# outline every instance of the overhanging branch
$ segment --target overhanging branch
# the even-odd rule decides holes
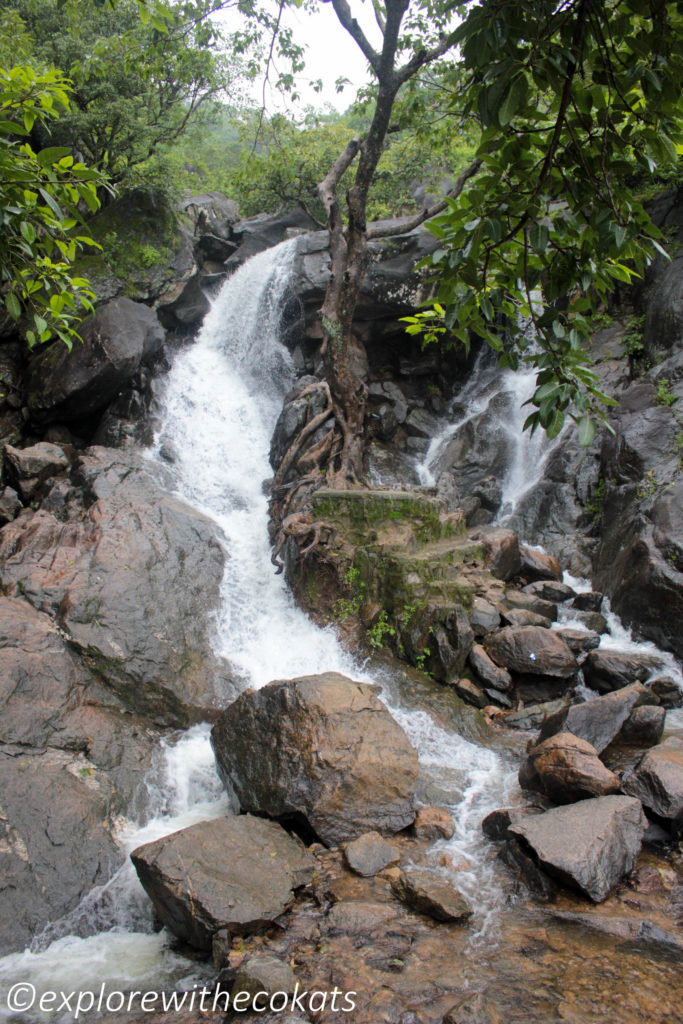
[[[368,226],[367,235],[368,239],[382,238],[405,234],[413,230],[426,221],[436,216],[447,208],[449,199],[456,199],[461,193],[467,181],[478,172],[482,164],[482,159],[478,157],[459,175],[453,187],[443,199],[417,214],[412,218],[404,220],[400,223],[392,223],[382,227],[380,223]]]

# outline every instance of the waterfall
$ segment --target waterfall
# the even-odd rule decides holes
[[[457,827],[454,838],[435,845],[435,857],[446,849],[459,864],[457,884],[476,907],[480,935],[485,935],[501,901],[498,876],[487,854],[479,823],[488,811],[520,800],[513,765],[495,752],[463,738],[423,710],[410,710],[401,700],[392,671],[357,664],[339,642],[332,628],[320,629],[295,604],[282,576],[274,575],[267,529],[267,499],[262,485],[273,474],[268,459],[270,441],[283,398],[296,377],[287,350],[279,341],[279,323],[296,242],[291,240],[254,257],[225,282],[194,343],[178,353],[164,385],[161,401],[161,422],[149,458],[171,460],[178,496],[214,520],[225,550],[225,572],[213,629],[216,651],[229,661],[240,686],[260,687],[272,679],[333,670],[379,685],[386,702],[417,748],[425,784],[451,811]],[[0,988],[27,977],[39,990],[65,986],[93,988],[104,982],[124,988],[191,986],[211,970],[176,955],[167,933],[154,934],[151,908],[128,859],[108,883],[90,892],[72,914],[48,926],[30,950],[0,959]],[[145,819],[122,821],[118,838],[125,855],[138,845],[187,826],[234,811],[217,778],[207,727],[205,723],[164,741],[148,777],[149,805]]]

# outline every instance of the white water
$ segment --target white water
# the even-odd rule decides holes
[[[196,342],[178,355],[166,383],[163,420],[157,440],[178,452],[175,468],[178,495],[213,518],[222,534],[226,557],[221,606],[215,619],[215,647],[233,666],[242,686],[260,687],[272,679],[333,670],[369,681],[371,677],[340,645],[332,629],[318,629],[294,603],[282,577],[274,575],[267,532],[267,505],[262,483],[273,474],[267,460],[271,435],[293,372],[287,352],[278,342],[278,320],[294,243],[285,243],[252,259],[226,282],[205,321]],[[155,988],[196,982],[201,968],[171,952],[167,933],[151,934],[151,909],[128,860],[110,882],[90,894],[73,914],[47,928],[33,950],[0,960],[0,990],[27,977],[37,988],[114,986]],[[447,849],[458,863],[457,884],[475,905],[481,936],[501,901],[500,889],[479,827],[488,811],[519,799],[514,768],[493,752],[468,741],[436,724],[428,712],[391,708],[418,749],[421,765],[430,784],[442,793],[456,821],[456,836],[436,849]],[[119,839],[126,854],[140,844],[200,821],[227,813],[231,809],[215,772],[207,726],[199,726],[164,746],[147,782],[151,801],[145,822],[123,822]]]

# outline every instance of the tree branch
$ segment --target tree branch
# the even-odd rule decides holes
[[[453,44],[453,34],[450,34],[441,40],[438,44],[431,48],[418,51],[403,67],[397,70],[396,75],[400,86],[402,85],[416,74],[421,68],[437,59],[449,50]]]
[[[324,0],[324,2],[331,2],[340,23],[352,37],[374,70],[378,75],[380,64],[380,55],[372,46],[357,21],[352,15],[350,8],[346,0]]]
[[[403,221],[399,224],[393,222],[382,229],[381,222],[368,227],[367,234],[368,239],[382,238],[405,234],[413,230],[426,221],[434,217],[447,208],[448,200],[457,198],[461,193],[467,181],[478,172],[482,164],[482,158],[476,158],[458,177],[453,187],[443,199],[411,218]]]

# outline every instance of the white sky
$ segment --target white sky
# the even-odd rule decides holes
[[[369,81],[366,60],[353,40],[338,22],[330,3],[321,3],[315,13],[308,14],[302,9],[288,9],[285,16],[287,24],[293,26],[296,41],[306,47],[306,68],[297,79],[297,89],[302,98],[293,109],[299,112],[308,105],[323,107],[327,102],[342,112],[350,105],[358,88]],[[378,31],[375,24],[370,0],[365,3],[354,0],[350,0],[350,8],[374,46],[378,46]],[[292,108],[292,103],[275,88],[266,88],[266,106],[271,113],[282,112]],[[240,14],[229,10],[220,17],[226,31],[235,30],[239,25]],[[262,80],[254,84],[253,102],[261,105],[263,84]],[[349,78],[350,83],[341,94],[336,92],[334,82],[341,77]],[[322,79],[324,89],[319,93],[308,87],[307,82]],[[281,71],[287,70],[283,64]]]

